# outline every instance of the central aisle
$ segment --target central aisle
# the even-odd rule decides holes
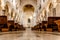
[[[23,35],[24,36],[20,39],[23,40],[38,40],[38,36],[37,38],[36,35],[32,32],[30,28],[27,28]],[[40,39],[40,38],[39,37],[39,39]]]
[[[48,33],[45,32],[33,31],[29,28],[28,29],[27,27],[25,31],[22,31],[12,32],[0,33],[0,40],[60,40],[60,32],[59,34],[57,33],[50,33],[46,32]]]

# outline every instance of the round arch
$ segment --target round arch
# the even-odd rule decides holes
[[[33,13],[35,9],[33,5],[29,4],[27,4],[23,6],[23,10],[24,12],[28,10],[33,11]]]

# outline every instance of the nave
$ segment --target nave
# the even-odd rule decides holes
[[[21,31],[9,32],[4,32],[0,33],[0,40],[60,40],[60,33],[56,32],[50,32],[38,31],[33,31],[29,28],[28,27],[25,31]]]
[[[60,0],[0,0],[0,40],[60,40]]]

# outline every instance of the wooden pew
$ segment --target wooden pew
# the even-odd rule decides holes
[[[33,27],[32,26],[32,30],[37,30],[41,31],[41,23],[38,24]]]
[[[42,31],[42,23],[39,23],[39,30]]]
[[[31,30],[37,30],[38,29],[38,25],[35,25],[34,28],[33,26]]]
[[[8,20],[8,25],[9,31],[14,31],[14,20]]]
[[[42,21],[42,30],[44,31],[48,30],[46,29],[47,27],[47,22],[49,21]]]
[[[7,21],[7,16],[0,16],[0,31],[5,32],[9,31],[8,30]]]
[[[19,25],[19,29],[21,30],[25,30],[25,26],[24,28],[23,25]]]
[[[24,26],[17,23],[15,23],[15,29],[16,31],[25,30],[25,28],[23,27]]]
[[[18,23],[14,23],[14,27],[15,31],[18,31],[18,27],[19,27]]]

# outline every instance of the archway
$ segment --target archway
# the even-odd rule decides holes
[[[24,23],[27,27],[30,26],[31,26],[33,17],[34,11],[35,10],[33,6],[33,5],[28,4],[23,7],[24,19]],[[30,22],[28,22],[29,19]]]

